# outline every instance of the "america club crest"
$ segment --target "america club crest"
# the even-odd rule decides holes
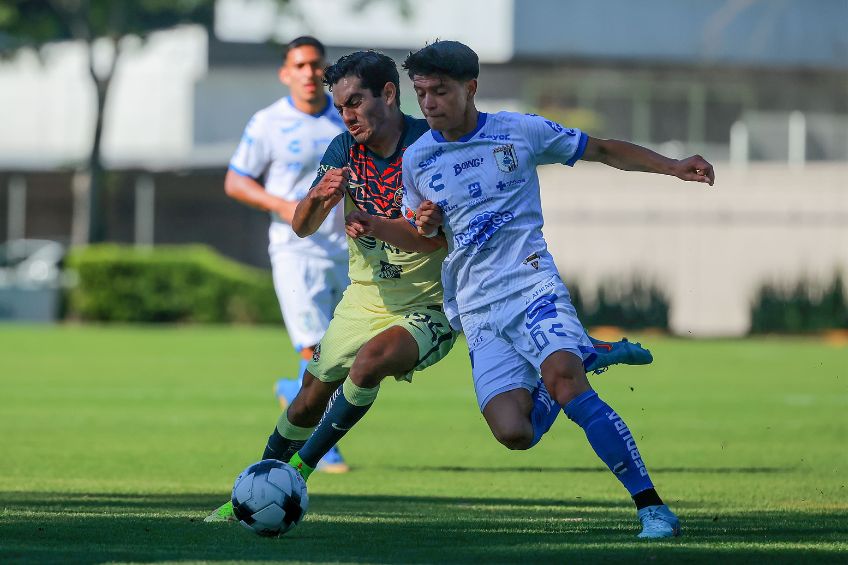
[[[497,147],[493,149],[493,155],[499,170],[506,173],[512,172],[516,170],[518,166],[516,154],[513,144],[505,144]]]

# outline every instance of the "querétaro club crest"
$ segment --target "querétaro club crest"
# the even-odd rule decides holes
[[[493,149],[493,155],[499,170],[506,173],[512,172],[516,170],[518,166],[516,154],[513,144],[508,144],[506,145],[499,146]]]

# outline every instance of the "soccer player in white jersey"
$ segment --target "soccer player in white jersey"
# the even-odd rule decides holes
[[[290,89],[290,95],[257,112],[248,123],[240,143],[230,162],[225,181],[226,194],[237,200],[270,213],[269,250],[275,288],[289,337],[302,358],[298,379],[281,379],[276,384],[276,391],[283,409],[297,394],[307,362],[312,358],[315,347],[327,329],[335,307],[348,283],[348,251],[343,225],[343,212],[340,206],[333,209],[319,230],[308,239],[299,238],[290,227],[296,206],[308,193],[322,157],[329,144],[345,127],[323,87],[325,49],[321,42],[311,36],[301,36],[284,46],[283,63],[278,72],[280,81]],[[323,458],[319,469],[330,472],[345,472],[348,468],[336,447]]]
[[[658,496],[633,436],[622,418],[591,389],[583,365],[594,354],[542,235],[543,220],[536,166],[555,162],[572,166],[579,160],[597,161],[619,169],[659,173],[713,185],[713,167],[699,155],[676,161],[629,142],[597,139],[539,116],[504,112],[488,114],[477,111],[474,103],[479,67],[477,55],[463,43],[442,40],[411,54],[404,63],[431,131],[406,149],[403,160],[404,216],[425,235],[434,235],[433,227],[441,225],[449,247],[442,271],[446,314],[464,329],[470,350],[472,373],[479,406],[495,438],[510,449],[526,449],[535,445],[552,424],[560,409],[584,431],[590,445],[633,497],[642,526],[641,539],[679,536],[680,522]],[[537,386],[537,373],[541,372],[545,387]],[[415,230],[407,225],[405,239]]]

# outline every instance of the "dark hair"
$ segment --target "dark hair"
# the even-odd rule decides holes
[[[325,47],[319,40],[312,36],[300,36],[290,41],[290,42],[283,46],[282,55],[282,60],[284,64],[288,54],[293,49],[305,46],[312,46],[318,51],[322,58],[325,56]]]
[[[443,41],[437,40],[433,43],[428,45],[416,52],[411,52],[402,65],[411,79],[415,75],[443,75],[456,80],[463,81],[477,78],[479,74],[479,60],[477,54],[469,47],[459,42],[453,41]]]
[[[385,85],[390,82],[395,85],[397,93],[396,100],[399,107],[400,103],[399,96],[400,92],[399,75],[396,64],[390,57],[372,50],[359,51],[343,56],[334,64],[326,68],[323,80],[331,92],[334,85],[346,77],[355,76],[360,79],[362,87],[368,89],[376,97],[380,96]]]

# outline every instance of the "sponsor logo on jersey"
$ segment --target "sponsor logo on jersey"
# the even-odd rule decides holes
[[[282,133],[290,133],[298,129],[302,124],[301,120],[295,120],[291,125],[280,127],[279,130]]]
[[[320,341],[315,347],[313,351],[312,360],[314,362],[318,362],[320,359],[320,350],[321,348]]]
[[[399,265],[395,265],[390,263],[385,262],[381,260],[380,265],[381,269],[378,275],[380,279],[397,279],[401,278],[401,274],[403,271],[403,267]]]
[[[302,149],[300,140],[296,139],[290,142],[288,146],[288,150],[293,154],[298,154],[300,153]]]
[[[536,270],[538,270],[540,257],[537,253],[533,253],[524,260],[522,264],[530,266]]]
[[[438,182],[442,177],[441,173],[437,173],[432,175],[431,179],[428,185],[430,188],[437,192],[445,188],[444,183]]]
[[[499,191],[503,191],[503,190],[524,184],[526,181],[526,179],[522,178],[520,179],[514,179],[506,181],[500,180],[496,185]]]
[[[338,168],[328,164],[321,164],[318,168],[317,173],[317,177],[321,178],[322,177],[330,170]]]
[[[468,187],[469,194],[471,198],[479,198],[482,194],[482,190],[480,182],[474,182],[470,184],[469,183]]]
[[[457,208],[457,204],[451,205],[449,204],[448,200],[444,199],[439,201],[435,204],[441,208],[443,212],[448,212],[453,210]]]
[[[536,288],[533,293],[530,297],[525,299],[525,305],[529,304],[542,294],[556,286],[556,281],[552,280],[546,283],[540,287]]]
[[[510,140],[510,134],[495,134],[487,135],[485,132],[481,132],[478,137],[481,139],[488,139],[496,141],[505,141]]]
[[[508,173],[515,171],[517,169],[518,165],[515,149],[513,144],[506,144],[493,148],[493,155],[499,170],[503,172]]]
[[[545,122],[554,132],[558,134],[564,132],[569,136],[576,136],[576,130],[571,128],[566,129],[565,127],[558,123],[549,120],[545,120]]]
[[[486,244],[498,230],[506,224],[514,219],[514,214],[510,211],[497,212],[487,211],[475,216],[469,223],[467,231],[458,233],[454,235],[455,240],[458,245],[463,247],[472,245],[476,246],[476,252]]]
[[[434,164],[438,160],[440,156],[444,154],[444,148],[438,148],[434,153],[425,160],[423,160],[418,164],[419,168],[424,169]]]
[[[457,163],[453,165],[455,176],[457,176],[463,172],[469,169],[479,167],[484,162],[484,158],[477,157],[465,161],[461,163]]]

